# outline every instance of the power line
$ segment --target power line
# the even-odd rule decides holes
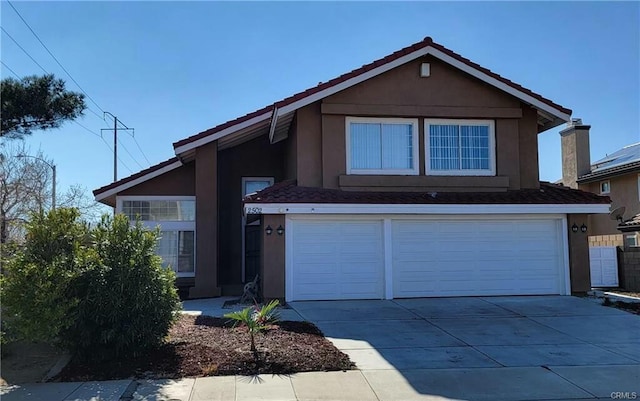
[[[1,60],[0,59],[0,63],[9,71],[15,76],[19,79],[20,79],[20,76]]]
[[[125,145],[121,142],[120,143],[120,144],[125,151],[131,158],[140,168],[140,169],[144,169],[144,168],[134,157],[129,151]]]
[[[6,31],[4,27],[0,27],[1,30],[29,57],[33,62],[45,72],[45,74],[48,74],[47,70],[38,63],[18,42]]]
[[[102,136],[94,131],[88,128],[80,123],[76,120],[73,120],[73,122],[74,122],[81,127],[90,133],[98,137],[102,138]]]
[[[147,162],[150,166],[151,164],[151,163],[143,151],[136,138],[134,134],[132,134],[132,139],[133,137],[134,142]]]
[[[133,171],[118,157],[117,159],[129,172],[133,174]],[[100,137],[105,144],[106,144],[109,149],[109,150],[113,152],[113,149],[109,144],[104,138],[105,137],[100,136]]]
[[[5,34],[28,56],[45,74],[49,74],[49,73],[42,65],[37,62],[34,57],[32,57],[30,53],[25,50],[4,28],[5,27],[0,27]],[[87,106],[87,110],[94,114],[97,117],[103,121],[105,120],[96,112],[91,108]],[[14,71],[14,76],[15,74],[17,78],[21,79],[21,77],[17,75]],[[83,90],[83,92],[87,96],[85,92]]]
[[[18,11],[11,2],[12,1],[7,0],[7,2],[40,43],[56,62],[60,67],[87,97],[100,111],[104,111],[88,94],[78,83],[48,48],[27,22]]]

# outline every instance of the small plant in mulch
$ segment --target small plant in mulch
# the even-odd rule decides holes
[[[240,311],[225,314],[224,317],[236,321],[236,324],[244,325],[247,329],[250,340],[250,349],[253,354],[257,366],[259,363],[259,354],[255,344],[255,336],[256,334],[267,330],[275,325],[280,319],[277,309],[279,302],[278,300],[273,300],[267,304],[260,307],[256,305],[252,307],[248,307]]]

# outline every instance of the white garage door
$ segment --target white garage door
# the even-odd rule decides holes
[[[560,236],[560,220],[472,220],[468,221],[396,220],[392,222],[393,276],[393,298],[440,296],[559,294],[564,293],[562,267],[563,257]]]
[[[384,268],[382,230],[382,220],[355,221],[326,220],[294,220],[288,225],[287,234],[291,240],[291,254],[287,269],[287,282],[290,286],[287,291],[287,300],[325,300],[348,299],[384,299]]]

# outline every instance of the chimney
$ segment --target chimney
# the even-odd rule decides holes
[[[584,125],[581,118],[573,118],[567,124],[566,128],[560,131],[561,139],[562,161],[562,183],[566,186],[577,189],[578,187],[577,181],[579,177],[587,174],[591,172],[590,154],[589,135],[590,125]]]

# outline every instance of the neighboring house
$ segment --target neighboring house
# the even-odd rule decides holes
[[[600,236],[600,242],[614,242],[622,247],[623,243],[633,246],[638,245],[636,231],[640,231],[640,143],[629,145],[593,163],[590,162],[589,138],[590,126],[582,124],[582,120],[576,119],[572,130],[566,129],[561,132],[563,157],[563,183],[568,186],[597,194],[609,196],[612,202],[611,210],[613,215],[596,215],[590,216],[589,231],[590,236]],[[621,231],[625,232],[624,239]]]
[[[640,143],[629,145],[593,163],[590,162],[589,136],[590,126],[583,124],[580,119],[574,119],[568,128],[562,131],[563,184],[570,187],[610,197],[612,203],[610,215],[599,214],[590,216],[588,225],[592,284],[595,287],[623,287],[629,290],[640,291],[640,248],[636,248],[640,243]]]
[[[609,198],[539,181],[537,134],[569,121],[571,111],[427,39],[384,58],[261,109],[174,143],[175,158],[94,191],[96,199],[133,218],[138,213],[148,226],[160,224],[164,233],[158,251],[178,273],[180,285],[189,285],[191,298],[240,293],[243,284],[260,272],[263,296],[291,300],[328,299],[369,299],[440,296],[546,294],[565,294],[590,290],[587,234],[577,228],[586,225],[589,213],[609,213]]]

